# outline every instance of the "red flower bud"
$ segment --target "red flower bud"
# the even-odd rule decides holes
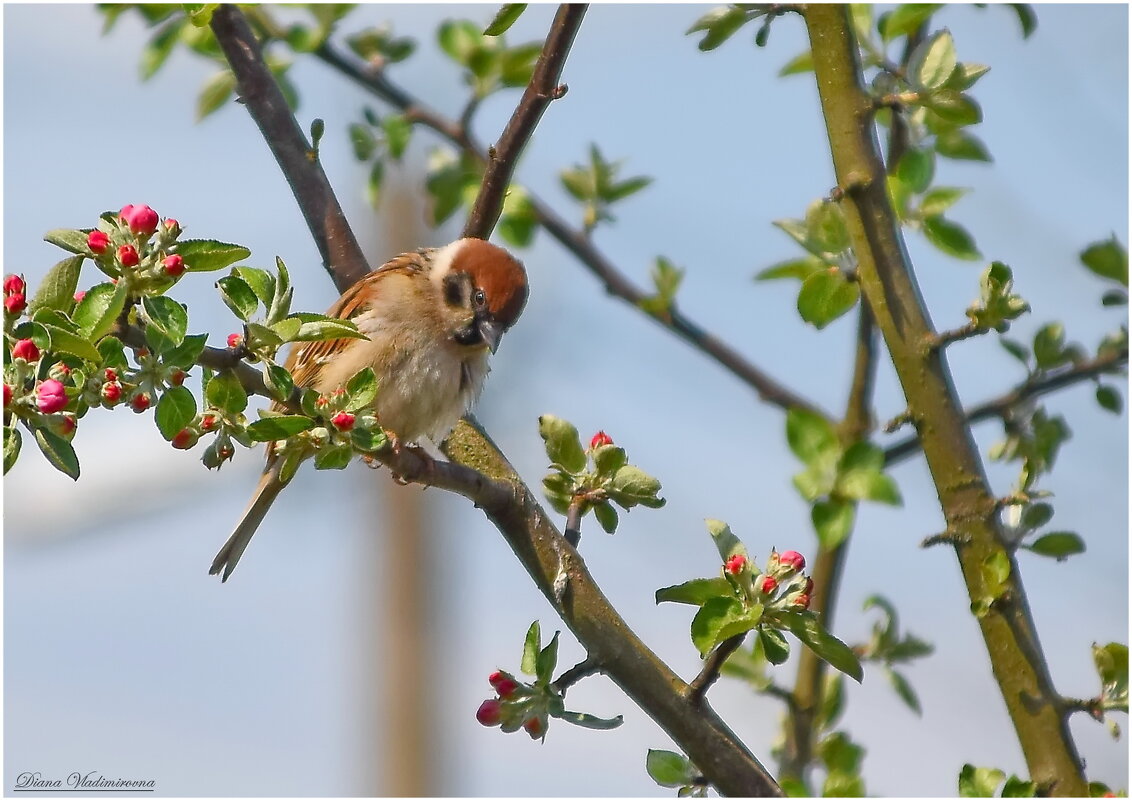
[[[52,365],[49,370],[49,377],[62,380],[71,374],[71,368],[62,362],[59,362]]]
[[[164,223],[165,227],[172,230],[172,229],[179,228],[179,222],[174,218],[167,218]]]
[[[217,419],[215,415],[210,414],[206,414],[202,416],[200,424],[202,431],[207,432],[214,430],[217,426]]]
[[[778,587],[778,581],[773,576],[765,575],[762,579],[759,585],[759,591],[764,594],[768,595],[774,592]]]
[[[518,688],[518,683],[512,679],[503,676],[494,686],[500,697],[505,699],[511,697]]]
[[[119,377],[117,371],[113,368],[106,368],[104,372],[104,380],[108,382],[113,382],[118,381]]]
[[[490,685],[494,688],[498,682],[506,678],[505,674],[501,671],[497,670],[489,674],[488,680]]]
[[[200,438],[193,429],[185,428],[178,432],[171,441],[172,446],[177,449],[182,449],[186,450],[192,448]]]
[[[484,701],[477,710],[476,715],[476,719],[482,725],[490,727],[498,725],[501,720],[502,705],[500,701],[496,699],[490,699]]]
[[[169,384],[173,386],[182,386],[187,376],[186,372],[183,370],[178,368],[171,372],[168,378]]]
[[[725,567],[726,572],[732,575],[738,575],[742,570],[747,560],[745,556],[741,554],[733,554],[727,561]]]
[[[28,339],[19,340],[13,347],[12,352],[12,357],[16,359],[23,359],[29,362],[34,362],[40,359],[41,354],[38,348],[32,340]]]
[[[151,399],[148,393],[140,392],[134,395],[130,400],[130,405],[136,413],[143,413],[150,405]]]
[[[126,245],[118,248],[117,255],[119,261],[123,266],[128,267],[136,266],[139,262],[139,256],[137,250],[131,245]]]
[[[591,450],[601,446],[612,445],[613,441],[603,430],[599,430],[592,438],[590,444]]]
[[[4,408],[7,408],[11,400],[12,396],[12,388],[7,384],[3,384],[3,404]]]
[[[24,294],[20,293],[14,293],[4,298],[4,305],[7,312],[11,315],[19,315],[26,307],[26,299]]]
[[[800,607],[804,609],[809,609],[811,599],[809,594],[800,594],[793,599],[792,604],[797,607]]]
[[[121,396],[121,385],[114,381],[112,381],[104,384],[101,390],[101,396],[108,404],[112,405],[118,402]]]
[[[74,302],[79,303],[84,299],[86,295],[86,290],[81,290],[76,292],[74,296]]]
[[[77,425],[77,421],[73,414],[64,413],[56,416],[50,419],[49,424],[50,429],[58,435],[68,440],[72,437]]]
[[[338,387],[331,393],[333,397],[337,398],[345,395],[346,393],[345,389],[341,387]]]
[[[87,246],[94,254],[102,254],[106,252],[110,242],[109,237],[105,232],[98,230],[94,230],[89,233],[87,239]]]
[[[338,429],[342,431],[349,431],[354,427],[355,421],[355,415],[345,412],[340,412],[331,419],[332,424]]]
[[[121,210],[120,216],[127,224],[132,233],[150,235],[156,230],[159,220],[158,215],[151,207],[144,205],[127,205]]]
[[[170,276],[176,278],[184,273],[185,269],[183,257],[177,254],[173,254],[166,257],[162,262],[166,273]]]
[[[785,565],[789,565],[793,570],[798,571],[803,570],[806,564],[805,558],[798,552],[792,550],[788,550],[780,555],[780,562]]]
[[[532,739],[539,739],[543,734],[543,725],[541,719],[538,717],[528,718],[523,724],[523,727]]]
[[[37,406],[42,413],[49,414],[57,412],[64,408],[68,403],[63,384],[54,379],[46,379],[36,388],[37,400]]]
[[[237,333],[228,334],[227,341],[228,348],[237,348],[243,344],[244,340],[242,335]]]
[[[814,583],[813,579],[808,577],[803,591],[807,595],[811,594],[814,586]]]
[[[11,274],[5,277],[3,284],[4,295],[19,294],[24,294],[26,289],[26,284],[22,276]]]

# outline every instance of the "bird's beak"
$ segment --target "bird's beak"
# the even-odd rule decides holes
[[[484,342],[493,354],[496,352],[503,334],[503,328],[494,320],[489,317],[484,317],[477,320],[477,326]]]

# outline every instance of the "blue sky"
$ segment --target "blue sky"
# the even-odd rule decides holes
[[[85,471],[77,484],[52,471],[31,448],[5,481],[5,787],[20,770],[152,777],[167,795],[338,795],[382,792],[372,761],[397,734],[376,730],[394,642],[381,592],[390,571],[429,571],[433,663],[418,707],[435,734],[436,793],[471,795],[667,795],[643,773],[645,749],[673,747],[663,732],[604,678],[591,678],[570,691],[570,707],[627,719],[617,732],[590,732],[557,724],[543,746],[477,726],[473,716],[493,668],[517,669],[523,632],[536,617],[547,632],[562,627],[489,522],[460,499],[431,490],[423,494],[433,526],[420,563],[396,564],[383,544],[383,493],[361,466],[334,475],[305,470],[281,498],[233,580],[222,587],[205,572],[253,487],[261,455],[244,452],[218,475],[164,444],[154,426],[121,410],[85,419],[76,441]],[[767,49],[754,49],[746,31],[714,53],[701,54],[683,33],[703,7],[610,5],[591,8],[565,70],[569,94],[551,107],[519,167],[518,179],[572,220],[581,216],[557,182],[559,170],[584,160],[590,141],[656,183],[615,210],[619,221],[595,234],[600,249],[642,285],[660,253],[688,270],[679,301],[687,313],[827,410],[842,409],[851,365],[851,319],[817,332],[797,320],[791,286],[751,282],[756,271],[795,253],[773,220],[797,216],[835,183],[811,76],[776,78],[778,68],[806,46],[798,19],[777,20]],[[654,606],[654,589],[719,569],[702,519],[724,518],[760,557],[772,546],[815,552],[808,510],[789,485],[796,465],[784,442],[782,415],[706,359],[610,297],[555,243],[541,233],[523,257],[531,276],[532,302],[498,354],[478,415],[528,482],[536,486],[546,468],[535,420],[547,411],[612,435],[636,463],[663,479],[668,506],[630,513],[614,538],[588,526],[582,554],[613,602],[646,641],[685,678],[698,671],[685,608]],[[106,37],[91,6],[4,6],[4,263],[35,282],[61,255],[40,238],[50,228],[87,226],[105,209],[143,202],[183,222],[190,235],[245,243],[259,267],[286,259],[304,309],[324,309],[335,297],[284,182],[246,113],[235,103],[194,126],[195,94],[214,68],[179,51],[151,82],[136,78],[144,30],[130,17]],[[1077,264],[1080,248],[1113,232],[1128,242],[1127,9],[1122,6],[1039,6],[1039,31],[1024,43],[1007,9],[952,8],[937,18],[955,34],[960,58],[993,66],[975,92],[986,114],[978,132],[997,159],[993,167],[941,161],[937,181],[975,189],[951,214],[974,234],[985,257],[1007,262],[1034,311],[1012,330],[1022,340],[1053,318],[1089,350],[1124,318],[1097,303],[1104,286]],[[935,643],[937,654],[907,670],[925,706],[922,722],[902,707],[877,670],[851,692],[845,727],[866,748],[865,777],[873,795],[951,795],[964,761],[1025,772],[951,553],[917,546],[943,522],[922,460],[895,469],[905,507],[862,509],[847,569],[836,632],[849,642],[867,638],[873,618],[857,613],[865,597],[880,591],[900,606],[902,626]],[[1022,570],[1056,685],[1068,696],[1096,693],[1089,644],[1128,639],[1127,417],[1099,411],[1086,385],[1048,399],[1074,430],[1045,486],[1057,493],[1055,526],[1080,532],[1090,550],[1064,564],[1022,555]],[[344,131],[367,98],[316,62],[299,61],[290,73],[301,94],[300,123],[324,117],[323,163],[374,264],[406,246],[443,243],[458,235],[458,223],[428,232],[412,188],[434,139],[419,133],[378,217],[371,212]],[[464,97],[457,72],[439,53],[432,30],[445,17],[490,20],[494,6],[367,6],[348,19],[350,27],[387,19],[422,42],[418,54],[391,74],[444,113],[458,114]],[[962,324],[982,266],[949,260],[910,232],[907,245],[937,328]],[[998,394],[1022,378],[1016,364],[990,340],[974,340],[948,352],[958,391],[968,404]],[[711,703],[759,756],[769,760],[781,708],[726,680],[712,690]],[[1093,722],[1075,717],[1072,726],[1093,777],[1125,786],[1128,749]],[[177,288],[193,310],[192,327],[221,338],[235,327],[205,277]],[[513,91],[487,100],[476,118],[480,140],[494,140],[518,98]],[[879,420],[900,412],[903,399],[890,367],[882,366],[876,391]],[[534,5],[512,30],[514,42],[542,36],[554,9]],[[1015,469],[989,465],[996,491],[1008,491]],[[989,422],[975,431],[983,453],[1001,434]],[[584,655],[566,636],[562,665]]]

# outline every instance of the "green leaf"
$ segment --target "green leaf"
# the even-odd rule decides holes
[[[750,19],[744,10],[736,6],[724,7],[714,9],[698,19],[686,33],[690,34],[702,30],[707,31],[698,44],[699,50],[704,52],[712,50],[718,47],[735,33]]]
[[[1005,772],[995,768],[978,768],[968,763],[963,766],[959,777],[958,788],[960,797],[995,797],[997,788],[1005,778]]]
[[[967,189],[952,187],[934,187],[925,193],[921,202],[920,213],[925,217],[937,217],[952,206],[967,193]]]
[[[813,71],[813,63],[812,52],[807,50],[792,59],[780,69],[778,76],[781,77]]]
[[[187,370],[195,364],[197,359],[203,351],[207,338],[207,334],[185,335],[180,345],[165,351],[162,355],[163,364]]]
[[[4,427],[4,466],[3,471],[5,475],[14,465],[18,458],[22,442],[22,438],[19,430],[13,427]]]
[[[39,309],[46,308],[69,312],[74,304],[74,297],[79,279],[83,256],[74,256],[61,260],[49,271],[40,284],[34,296],[28,304],[28,316],[34,315]]]
[[[1096,399],[1098,404],[1103,408],[1115,414],[1119,415],[1122,411],[1123,399],[1119,391],[1114,387],[1107,385],[1099,385],[1096,390]]]
[[[256,311],[259,305],[259,299],[251,287],[241,278],[236,275],[229,275],[218,280],[216,285],[225,304],[241,321],[248,322]]]
[[[90,341],[67,330],[46,322],[39,323],[50,338],[50,350],[61,353],[73,355],[85,360],[97,363],[101,362],[101,354]]]
[[[829,735],[819,742],[817,750],[822,762],[829,773],[835,773],[851,775],[859,773],[864,754],[864,749],[851,741],[847,734],[843,732],[834,732]]]
[[[957,160],[966,160],[988,162],[992,161],[992,157],[983,142],[973,135],[958,129],[937,133],[935,145],[936,152],[942,156]]]
[[[818,656],[834,667],[860,683],[863,676],[861,664],[851,648],[824,629],[813,614],[782,610],[776,613],[776,618],[786,624],[789,630]]]
[[[856,509],[855,504],[839,500],[827,500],[814,503],[811,512],[811,519],[819,540],[823,548],[830,549],[838,546],[847,538],[852,530]]]
[[[467,66],[472,56],[480,47],[482,40],[482,35],[477,27],[468,20],[446,20],[438,30],[438,42],[441,48],[448,56],[461,65]]]
[[[817,200],[808,207],[805,220],[807,240],[819,251],[829,253],[840,253],[849,248],[850,242],[843,212],[839,204],[831,201]]]
[[[804,280],[811,275],[828,267],[821,259],[814,257],[804,257],[802,258],[779,262],[757,273],[754,279],[760,281],[793,278],[800,280]]]
[[[335,318],[325,318],[320,320],[309,322],[302,322],[295,336],[292,341],[319,341],[345,338],[350,339],[368,339],[369,337],[359,331],[353,322]]]
[[[690,784],[698,773],[685,756],[671,751],[655,749],[649,749],[646,758],[646,770],[651,778],[658,784],[665,787],[678,787]]]
[[[1037,19],[1035,14],[1031,5],[1026,3],[1009,3],[1005,4],[1014,11],[1019,21],[1024,39],[1027,38],[1036,30],[1037,24]]]
[[[982,112],[978,104],[968,95],[954,89],[943,88],[932,92],[925,100],[925,104],[946,124],[956,126],[964,126],[976,124],[982,121]]]
[[[535,669],[536,680],[544,684],[550,684],[553,680],[553,673],[557,664],[558,654],[559,632],[556,631],[548,644],[540,650],[536,658]]]
[[[281,401],[289,399],[294,391],[294,381],[290,373],[285,367],[271,363],[265,363],[264,382],[274,398]]]
[[[177,243],[176,253],[183,257],[187,270],[195,272],[206,272],[219,270],[250,256],[250,250],[242,246],[211,240],[185,240]]]
[[[314,421],[303,415],[273,415],[258,420],[248,425],[246,430],[248,434],[254,441],[265,442],[285,439],[294,435],[310,429],[314,426]]]
[[[933,151],[926,149],[909,148],[901,158],[896,170],[896,176],[916,194],[924,193],[929,187],[934,176],[935,162]]]
[[[759,630],[759,635],[766,658],[773,665],[779,665],[784,663],[789,656],[789,644],[784,636],[780,631],[762,626]]]
[[[318,450],[315,455],[314,462],[316,470],[338,470],[345,469],[353,458],[353,450],[347,445],[332,447],[326,447]]]
[[[839,718],[844,708],[844,685],[842,674],[830,672],[825,675],[821,706],[817,720],[819,731],[831,728]]]
[[[1029,365],[1030,350],[1023,344],[1005,337],[999,337],[999,343],[1004,349],[1025,366]]]
[[[371,405],[378,392],[378,383],[372,368],[366,367],[353,376],[346,385],[346,392],[349,400],[344,409],[349,412],[355,412]]]
[[[890,682],[894,690],[898,696],[909,708],[919,716],[922,716],[922,707],[915,691],[905,677],[901,673],[889,667],[886,671]]]
[[[609,730],[619,727],[624,721],[623,716],[619,715],[613,718],[602,718],[584,713],[563,710],[553,716],[575,725],[594,730]]]
[[[379,426],[372,429],[355,428],[350,435],[351,444],[355,449],[364,453],[372,453],[385,449],[389,443],[388,438]]]
[[[617,510],[608,502],[601,502],[593,506],[593,511],[596,518],[604,531],[609,534],[615,533],[619,520]]]
[[[638,192],[650,185],[653,181],[652,177],[644,176],[638,176],[614,184],[601,194],[601,198],[607,202],[612,203],[621,200]]]
[[[127,287],[124,281],[116,285],[108,283],[98,284],[88,290],[82,301],[78,303],[72,315],[72,319],[79,327],[81,333],[92,341],[97,341],[112,329],[124,308],[127,295]]]
[[[183,386],[174,386],[165,391],[158,402],[155,412],[155,422],[165,440],[169,441],[192,422],[197,412],[197,406],[195,398],[190,390]]]
[[[161,67],[167,59],[180,37],[181,31],[185,23],[185,19],[174,19],[162,26],[146,45],[143,50],[139,68],[140,77],[144,81],[152,77]]]
[[[938,9],[942,8],[942,4],[909,4],[899,4],[892,12],[882,16],[878,24],[878,31],[885,42],[911,33],[924,24]]]
[[[539,432],[545,444],[547,455],[552,464],[560,465],[568,472],[576,474],[585,471],[587,461],[576,427],[567,421],[552,415],[547,414],[539,417]]]
[[[233,273],[245,282],[251,289],[262,305],[266,308],[270,306],[274,296],[275,288],[275,277],[266,270],[248,267],[233,267]]]
[[[1004,590],[1006,582],[1010,575],[1011,567],[1009,556],[1002,550],[997,550],[988,556],[981,564],[981,576],[991,598],[998,598]]]
[[[792,407],[786,415],[786,433],[788,445],[797,458],[807,465],[838,459],[841,452],[841,447],[835,430],[831,422],[818,413]]]
[[[1061,561],[1073,555],[1085,552],[1086,548],[1084,541],[1080,536],[1073,532],[1061,531],[1048,533],[1040,537],[1033,542],[1022,546],[1039,555],[1053,557]]]
[[[1080,253],[1080,261],[1091,271],[1100,277],[1117,281],[1127,288],[1128,284],[1128,256],[1126,250],[1114,236],[1108,240],[1093,243]]]
[[[42,453],[55,468],[66,475],[77,481],[80,474],[80,468],[77,456],[71,444],[61,437],[44,428],[36,428],[35,433],[35,439]]]
[[[1092,649],[1095,664],[1102,683],[1102,698],[1107,708],[1118,708],[1122,705],[1123,711],[1127,713],[1129,673],[1127,645],[1115,642],[1111,642],[1103,646],[1093,645]]]
[[[1102,306],[1124,306],[1128,305],[1128,294],[1124,291],[1117,288],[1112,290],[1107,290],[1102,296],[1101,300]]]
[[[68,229],[54,229],[44,234],[44,240],[72,253],[83,255],[89,255],[90,251],[87,244],[88,234],[82,230]]]
[[[410,141],[413,129],[412,122],[402,115],[389,115],[382,120],[381,125],[385,135],[385,141],[388,154],[396,161],[400,161]]]
[[[705,522],[709,533],[715,544],[722,560],[725,564],[733,556],[738,554],[748,558],[748,552],[744,545],[733,533],[728,525],[722,521],[708,518]]]
[[[670,602],[690,604],[699,606],[716,597],[734,597],[734,591],[730,583],[722,577],[693,579],[678,585],[669,586],[656,591],[655,598],[657,604],[664,602]]]
[[[225,104],[235,91],[237,82],[232,70],[224,69],[207,80],[199,93],[197,101],[196,119],[198,122],[216,111]]]
[[[691,639],[702,656],[706,656],[719,642],[743,631],[748,630],[758,624],[758,618],[754,617],[734,598],[719,597],[708,600],[698,611],[691,622]],[[757,612],[761,616],[761,607],[757,607]]]
[[[215,375],[208,383],[205,392],[205,398],[208,404],[235,414],[241,413],[246,409],[248,400],[246,392],[235,375],[228,370]]]
[[[1033,782],[1025,781],[1012,774],[1006,781],[1001,791],[1001,797],[1005,798],[1018,797],[1035,797],[1037,793],[1037,785]]]
[[[187,313],[180,303],[166,296],[144,296],[142,300],[142,309],[147,322],[147,329],[154,329],[171,342],[174,347],[179,345],[183,342],[186,332],[188,321]]]
[[[377,145],[377,141],[372,131],[368,126],[358,123],[353,123],[348,126],[348,133],[355,157],[359,161],[368,161],[372,156]]]
[[[520,16],[526,8],[528,4],[504,4],[497,13],[492,21],[484,31],[484,36],[499,36],[508,30]]]
[[[852,309],[856,304],[859,297],[859,286],[854,282],[848,281],[840,270],[835,267],[812,274],[803,281],[797,300],[797,308],[802,319],[820,330]]]
[[[661,482],[633,465],[624,465],[617,470],[607,488],[610,499],[627,509],[638,504],[651,508],[658,508],[664,505],[664,500],[657,497],[661,487]]]
[[[98,345],[98,349],[101,359],[102,366],[123,370],[128,368],[128,364],[124,346],[119,339],[112,337],[106,337],[101,340]]]
[[[611,476],[626,464],[627,459],[624,449],[614,445],[601,445],[592,451],[591,456],[598,476]]]
[[[963,227],[941,216],[934,216],[923,219],[923,230],[927,238],[936,248],[945,253],[964,260],[979,260],[981,255],[976,247],[973,239]]]
[[[523,653],[520,668],[523,673],[529,675],[535,675],[537,659],[541,645],[541,636],[539,622],[536,619],[530,626],[525,636]]]
[[[910,57],[907,72],[914,85],[930,92],[942,88],[955,69],[957,61],[953,37],[947,29],[938,31],[918,45]]]
[[[1037,366],[1041,369],[1047,369],[1058,366],[1066,361],[1066,354],[1064,326],[1060,323],[1054,322],[1044,326],[1036,332],[1033,342],[1033,351]]]
[[[527,85],[531,79],[536,61],[541,52],[541,45],[537,42],[526,45],[522,45],[505,50],[501,55],[499,63],[500,78],[503,85],[509,87],[522,87]]]
[[[1033,531],[1045,525],[1052,519],[1054,512],[1052,505],[1045,503],[1035,503],[1027,506],[1024,510],[1021,516],[1021,527],[1027,531]]]

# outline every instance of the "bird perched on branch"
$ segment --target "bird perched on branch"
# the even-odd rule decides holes
[[[355,283],[332,306],[327,315],[352,321],[368,339],[337,339],[306,343],[294,348],[286,364],[297,386],[312,388],[325,395],[336,390],[365,368],[371,367],[379,384],[374,406],[378,422],[401,442],[412,442],[425,436],[438,445],[477,399],[489,370],[488,356],[496,351],[503,334],[518,320],[528,297],[527,275],[521,263],[504,250],[483,240],[464,238],[440,248],[422,249],[397,256]],[[228,579],[270,506],[286,482],[280,479],[280,460],[269,443],[266,468],[244,516],[213,562],[209,573]]]

